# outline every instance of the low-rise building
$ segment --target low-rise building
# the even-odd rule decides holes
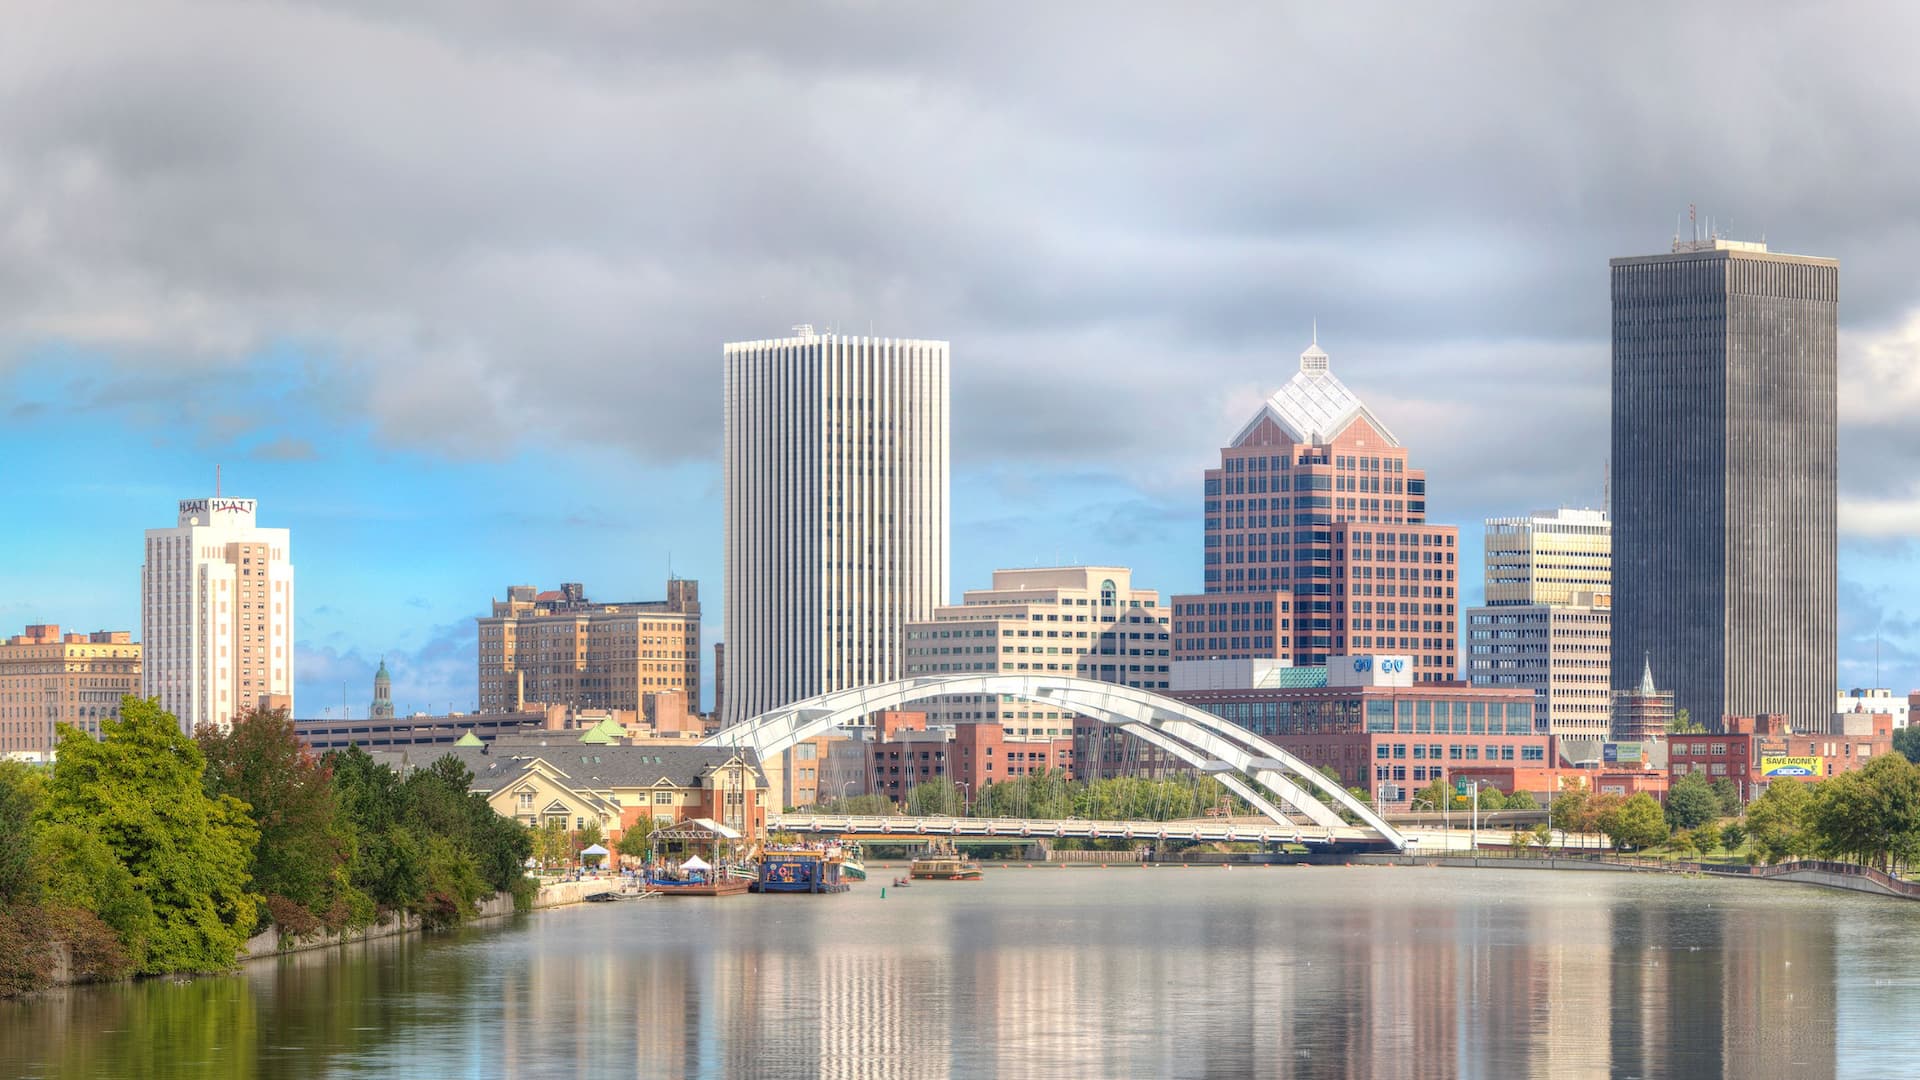
[[[963,799],[971,799],[987,786],[1047,771],[1073,776],[1074,740],[1070,737],[1043,737],[1009,735],[1002,724],[980,721],[930,727],[926,713],[909,711],[887,711],[878,715],[873,740],[868,743],[869,777],[868,792],[903,802],[915,785],[945,779],[961,787]]]
[[[1882,715],[1871,716],[1870,730],[1859,734],[1795,733],[1785,713],[1746,717],[1725,717],[1722,732],[1671,737],[1668,741],[1669,771],[1673,780],[1689,774],[1704,774],[1709,780],[1732,779],[1743,802],[1758,797],[1768,784],[1780,780],[1811,782],[1863,767],[1872,757],[1893,752],[1893,717]]]
[[[1287,684],[1244,689],[1210,689],[1175,692],[1172,696],[1263,736],[1311,766],[1333,769],[1343,786],[1361,788],[1383,809],[1403,810],[1414,792],[1436,779],[1448,779],[1455,768],[1491,764],[1544,767],[1550,763],[1550,736],[1534,732],[1535,697],[1531,690],[1472,686],[1457,682],[1416,682],[1411,658],[1400,655],[1333,656],[1325,668],[1290,668]]]
[[[707,817],[752,838],[764,835],[766,783],[751,749],[694,745],[583,745],[571,739],[544,746],[508,745],[464,746],[449,750],[474,773],[473,790],[483,795],[496,812],[534,828],[556,820],[575,831],[595,823],[611,843],[643,815],[663,825]]]
[[[62,634],[58,624],[38,624],[0,643],[0,756],[32,761],[49,761],[57,744],[57,724],[68,724],[97,738],[103,720],[118,717],[122,697],[140,694],[143,649],[125,630]]]
[[[1889,688],[1855,688],[1836,694],[1835,723],[1829,730],[1838,733],[1844,733],[1848,725],[1848,719],[1876,715],[1890,716],[1896,729],[1908,726],[1912,708],[1909,696],[1895,696]],[[1858,720],[1852,722],[1857,726]]]

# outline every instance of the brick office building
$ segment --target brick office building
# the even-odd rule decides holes
[[[1426,476],[1392,432],[1330,370],[1328,357],[1315,343],[1300,355],[1300,367],[1221,452],[1220,466],[1204,474],[1204,593],[1172,597],[1175,660],[1268,658],[1305,666],[1325,665],[1332,655],[1377,652],[1409,656],[1416,682],[1440,682],[1455,679],[1457,638],[1456,577],[1458,529],[1426,523]]]
[[[1705,774],[1709,780],[1733,779],[1743,802],[1758,797],[1769,783],[1783,779],[1811,782],[1863,767],[1873,756],[1893,753],[1893,717],[1885,715],[1862,716],[1859,723],[1851,725],[1852,733],[1794,733],[1786,714],[1773,714],[1749,717],[1733,716],[1723,718],[1724,732],[1670,737],[1668,741],[1669,771],[1673,781],[1691,773]]]

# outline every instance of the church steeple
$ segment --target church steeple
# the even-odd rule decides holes
[[[369,719],[391,719],[394,715],[391,693],[391,680],[382,656],[380,664],[374,678],[374,699],[369,708]]]

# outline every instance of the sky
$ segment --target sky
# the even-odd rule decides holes
[[[0,539],[0,633],[34,622],[137,630],[141,531],[172,525],[175,500],[208,495],[219,463],[226,493],[260,500],[260,523],[294,530],[300,715],[364,709],[382,655],[402,710],[473,707],[475,619],[510,585],[582,581],[594,599],[658,599],[669,573],[701,580],[706,643],[720,639],[720,345],[784,335],[793,324],[952,342],[953,590],[986,586],[993,568],[1083,561],[1134,566],[1138,583],[1170,594],[1200,587],[1200,470],[1292,370],[1316,323],[1333,367],[1429,470],[1431,519],[1461,526],[1472,602],[1482,518],[1600,501],[1608,443],[1608,257],[1664,252],[1690,206],[1729,235],[1841,260],[1840,683],[1920,687],[1920,447],[1919,78],[1910,57],[1920,12],[1903,5],[1304,5],[526,4],[515,1],[131,4],[22,0],[0,36],[0,490],[17,510]]]

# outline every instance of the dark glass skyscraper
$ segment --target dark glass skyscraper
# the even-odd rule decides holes
[[[1826,724],[1832,712],[1836,673],[1836,526],[1835,511],[1838,264],[1835,260],[1767,252],[1764,245],[1716,239],[1676,242],[1672,254],[1612,259],[1613,683],[1617,690],[1635,685],[1647,660],[1675,692],[1675,705],[1711,727],[1724,715],[1789,713],[1796,731]]]

